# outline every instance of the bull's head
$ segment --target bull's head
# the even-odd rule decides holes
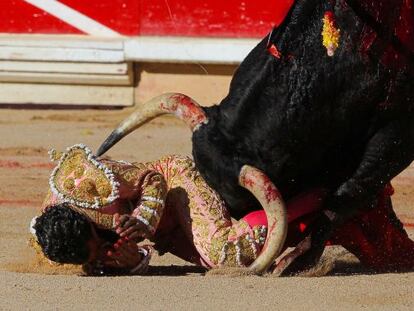
[[[267,271],[281,251],[285,241],[287,232],[287,219],[285,207],[278,190],[264,173],[257,169],[247,165],[243,165],[239,174],[239,184],[253,194],[261,204],[265,210],[268,221],[268,230],[266,242],[261,253],[248,269],[250,273],[261,274]],[[172,93],[168,93],[154,98],[147,102],[141,105],[115,129],[99,148],[97,153],[97,157],[103,154],[122,138],[136,129],[146,122],[162,114],[174,114],[188,124],[193,132],[197,130],[203,124],[208,123],[208,119],[202,107],[189,97],[182,94]]]

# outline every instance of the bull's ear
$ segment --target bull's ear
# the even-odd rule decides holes
[[[207,117],[202,107],[193,99],[183,94],[175,93],[167,93],[154,98],[143,104],[139,105],[135,111],[123,121],[117,127],[106,139],[99,148],[96,154],[98,156],[102,155],[124,137],[145,123],[158,116],[165,114],[173,114],[184,121],[194,133],[202,124],[206,124],[208,121]]]
[[[251,265],[248,269],[255,274],[263,274],[268,270],[282,250],[285,242],[288,227],[287,216],[285,205],[277,188],[263,172],[251,166],[246,165],[242,167],[239,176],[239,184],[251,192],[261,204],[266,213],[268,224],[268,228],[266,241],[260,254],[256,260]]]

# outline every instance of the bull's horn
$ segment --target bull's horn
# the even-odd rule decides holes
[[[163,114],[173,114],[187,123],[193,132],[198,129],[199,126],[208,122],[207,116],[201,106],[196,101],[185,95],[177,93],[166,93],[150,100],[141,105],[116,128],[104,142],[97,151],[97,156],[100,156],[108,150],[124,137],[139,127],[146,122],[154,118]]]
[[[268,270],[282,250],[286,238],[288,226],[286,210],[284,203],[278,190],[266,175],[262,171],[250,166],[246,165],[241,168],[239,179],[239,184],[251,192],[261,204],[266,213],[268,224],[268,229],[266,241],[260,254],[248,269],[255,274],[262,274]]]

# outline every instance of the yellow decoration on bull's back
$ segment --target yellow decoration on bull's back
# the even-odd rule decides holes
[[[339,46],[340,34],[340,30],[336,27],[335,23],[335,19],[334,15],[332,11],[327,11],[324,15],[323,20],[323,24],[322,35],[323,45],[327,50],[328,57],[329,56],[333,56],[335,52],[335,51]]]

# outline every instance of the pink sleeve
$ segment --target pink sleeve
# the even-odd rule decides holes
[[[147,234],[143,237],[148,238],[154,234],[158,226],[164,210],[167,191],[167,185],[162,175],[155,171],[150,171],[145,177],[141,186],[141,196],[138,201],[137,206],[132,213],[132,215],[145,225],[147,229]]]

